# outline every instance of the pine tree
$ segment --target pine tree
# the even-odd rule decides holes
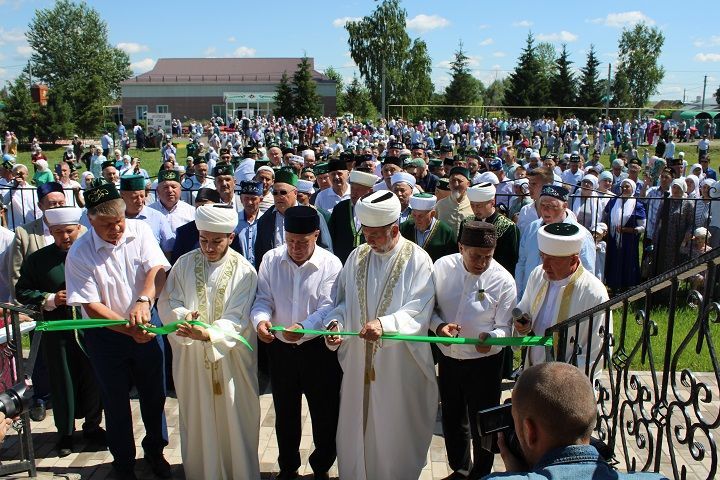
[[[72,110],[61,89],[54,89],[49,92],[47,105],[40,108],[40,118],[39,127],[41,138],[53,142],[61,138],[68,138],[76,127],[72,121],[73,115]]]
[[[8,129],[14,132],[20,141],[30,141],[35,134],[38,110],[37,105],[32,99],[28,83],[29,79],[24,74],[17,77],[14,82],[8,84],[6,103],[4,110]]]
[[[715,99],[716,99],[716,103],[720,104],[720,86],[719,86],[714,95]]]
[[[292,86],[293,100],[293,111],[296,116],[306,116],[315,118],[321,115],[320,106],[320,100],[316,90],[316,84],[312,78],[310,67],[310,63],[307,56],[304,56],[299,64],[297,69],[293,76]]]
[[[513,72],[509,76],[509,87],[506,91],[504,104],[510,106],[548,105],[549,98],[549,86],[546,78],[539,74],[541,66],[537,56],[533,35],[529,32],[526,42],[526,46],[523,50],[518,60],[518,64]],[[507,108],[512,115],[536,117],[540,116],[544,113],[543,109],[513,108]]]
[[[289,120],[294,116],[294,98],[292,89],[287,72],[283,72],[279,83],[276,89],[274,114],[277,116],[281,116]]]
[[[555,62],[556,66],[554,74],[550,80],[551,99],[554,105],[561,106],[571,106],[575,105],[576,99],[576,91],[575,78],[571,68],[573,62],[569,60],[569,55],[565,44],[563,44],[561,53]],[[569,111],[565,111],[566,115]]]
[[[373,119],[377,117],[377,111],[374,106],[368,89],[364,87],[355,75],[352,81],[347,87],[343,96],[344,100],[345,111],[353,113],[356,118],[365,120],[369,119]]]
[[[445,96],[444,100],[447,105],[473,105],[480,103],[483,87],[481,81],[471,75],[469,65],[469,58],[463,49],[463,43],[461,40],[453,60],[450,64],[451,74],[451,81],[445,90]],[[454,118],[460,118],[466,115],[472,116],[475,112],[471,109],[464,109],[451,107],[447,107],[442,113],[443,118],[449,119]]]
[[[603,93],[599,77],[599,68],[600,63],[598,59],[593,45],[591,44],[587,57],[585,66],[581,70],[581,74],[580,85],[578,90],[577,101],[578,106],[586,107],[601,106]],[[585,120],[589,120],[595,117],[598,112],[590,110],[583,110],[579,112],[579,116]]]

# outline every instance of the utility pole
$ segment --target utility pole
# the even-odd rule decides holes
[[[705,99],[706,90],[707,82],[707,75],[705,75],[704,78],[704,82],[702,95],[701,102],[701,111],[704,111]]]
[[[683,92],[683,98],[682,103],[684,104],[686,100],[686,89],[684,89]]]
[[[604,116],[609,117],[610,94],[610,85],[611,69],[611,65],[609,62],[608,66],[608,70],[606,86],[606,112]]]
[[[32,88],[32,63],[30,62],[28,62],[29,80],[29,88]]]
[[[382,64],[381,85],[381,114],[382,118],[386,118],[386,88],[385,84],[386,78],[386,71],[385,62],[384,59]]]

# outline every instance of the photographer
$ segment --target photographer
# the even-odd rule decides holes
[[[562,362],[550,362],[533,366],[524,371],[517,381],[512,393],[512,411],[514,426],[524,459],[519,458],[512,454],[505,442],[505,436],[500,434],[498,444],[507,473],[496,473],[484,478],[523,479],[527,478],[562,479],[665,479],[663,475],[652,473],[618,473],[601,458],[597,449],[590,444],[590,436],[596,423],[596,405],[594,392],[589,379],[576,367]]]
[[[9,418],[6,418],[4,414],[0,411],[0,444],[3,442],[7,433],[9,428],[13,425],[13,419]]]

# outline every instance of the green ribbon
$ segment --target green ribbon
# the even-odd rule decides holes
[[[94,328],[129,325],[127,320],[95,319],[78,319],[76,320],[64,320],[42,321],[37,322],[36,330],[49,332],[56,331],[76,330]],[[198,320],[191,320],[187,321],[179,321],[171,323],[158,327],[151,325],[136,325],[140,328],[148,332],[158,335],[166,335],[175,332],[181,324],[185,323],[196,326],[215,331],[239,341],[252,351],[252,347],[244,337],[234,332],[230,332]]]
[[[425,336],[396,334],[383,334],[380,338],[386,340],[404,341],[430,343],[438,343],[447,345],[454,344],[479,345],[488,346],[518,346],[522,347],[533,346],[549,347],[553,345],[553,340],[551,336],[497,337],[489,337],[482,341],[477,338]],[[285,331],[313,335],[336,336],[358,336],[359,332],[302,329],[289,330],[282,326],[274,326],[269,328],[270,331],[280,332]]]

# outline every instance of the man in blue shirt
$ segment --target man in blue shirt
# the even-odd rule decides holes
[[[146,192],[145,189],[146,179],[141,175],[128,175],[120,177],[120,194],[126,205],[125,215],[127,219],[147,222],[146,223],[150,226],[154,236],[163,252],[167,255],[173,250],[175,239],[175,232],[173,232],[167,219],[162,213],[145,205]]]
[[[257,222],[261,214],[259,211],[260,202],[263,197],[263,186],[262,182],[256,181],[241,181],[239,187],[240,199],[244,209],[238,213],[239,221],[235,233],[239,241],[246,258],[251,264],[255,265],[254,247],[257,234]]]
[[[515,430],[524,459],[518,458],[507,448],[504,435],[500,434],[498,444],[507,472],[491,474],[486,479],[510,479],[515,480],[539,478],[552,480],[577,479],[610,480],[635,479],[649,480],[666,479],[664,475],[653,473],[618,473],[601,458],[596,448],[590,444],[590,437],[596,423],[597,410],[594,391],[590,381],[577,367],[562,362],[549,362],[531,366],[521,374],[512,392],[512,412]]]

